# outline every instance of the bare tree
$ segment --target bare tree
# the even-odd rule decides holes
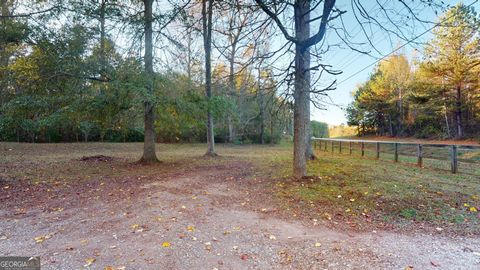
[[[252,43],[256,43],[256,40],[260,38],[265,29],[261,29],[262,25],[262,18],[259,18],[260,13],[254,7],[246,6],[244,0],[232,0],[223,2],[222,1],[220,6],[222,13],[213,31],[225,38],[225,42],[221,42],[221,38],[214,42],[213,44],[218,51],[228,62],[229,73],[228,74],[228,91],[227,95],[230,99],[235,100],[239,106],[238,111],[239,117],[242,124],[247,117],[243,115],[244,109],[242,106],[246,97],[244,93],[237,93],[239,86],[236,85],[235,76],[249,66],[254,60],[254,55],[251,55],[250,59],[245,59],[249,54],[252,49]],[[232,118],[232,113],[227,114],[228,136],[228,142],[233,142],[236,135],[234,122]],[[244,90],[244,87],[239,88]]]

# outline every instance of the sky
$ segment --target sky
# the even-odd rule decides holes
[[[375,65],[369,67],[362,71],[359,71],[377,61],[378,57],[386,55],[405,43],[406,41],[391,35],[389,36],[382,31],[375,29],[373,31],[372,42],[382,54],[376,52],[372,52],[374,57],[358,53],[346,48],[328,52],[325,58],[325,62],[342,71],[342,74],[335,76],[329,76],[329,80],[337,79],[337,89],[329,93],[330,100],[324,106],[322,110],[312,107],[311,119],[314,120],[328,123],[330,125],[335,125],[346,124],[345,112],[341,109],[352,101],[352,93],[359,84],[366,81],[374,69]],[[353,35],[362,30],[358,23],[353,16],[349,6],[345,4],[344,9],[348,11],[345,15],[345,24]],[[409,58],[415,55],[421,59],[422,44],[413,44],[413,46],[408,45],[397,52],[408,54]],[[411,37],[415,37],[429,29],[432,25],[417,25],[411,29]],[[419,10],[421,18],[434,21],[437,17],[433,11],[428,9]],[[430,31],[415,41],[424,42],[433,37]],[[477,11],[480,10],[480,5],[478,2],[472,5]],[[406,10],[401,8],[396,8],[399,13],[406,14]],[[467,0],[462,3],[468,5],[474,2],[474,0]],[[359,33],[357,40],[366,40]],[[375,7],[365,7],[375,13]],[[449,4],[455,5],[458,1],[449,1]],[[334,39],[330,33],[326,38]],[[340,0],[336,2],[340,4],[345,0]],[[376,1],[369,1],[369,3],[375,3]]]

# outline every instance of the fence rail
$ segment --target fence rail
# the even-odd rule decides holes
[[[389,141],[356,140],[346,139],[313,138],[312,139],[314,149],[327,152],[352,155],[357,154],[362,157],[369,157],[377,159],[388,159],[394,162],[400,162],[413,163],[420,167],[428,166],[443,169],[448,169],[453,173],[458,173],[460,167],[463,173],[467,173],[476,175],[480,175],[480,146],[468,145],[435,144]]]

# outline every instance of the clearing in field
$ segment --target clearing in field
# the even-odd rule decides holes
[[[1,143],[0,148],[1,214],[0,253],[7,256],[31,254],[40,255],[44,269],[217,269],[279,268],[300,269],[403,269],[409,267],[416,269],[473,269],[480,267],[479,212],[480,183],[476,177],[387,162],[317,152],[319,159],[309,163],[308,170],[313,177],[299,181],[291,180],[291,146],[218,146],[219,158],[203,158],[204,146],[192,144],[157,145],[161,163],[152,165],[136,164],[143,144],[86,143],[82,144],[31,144]]]

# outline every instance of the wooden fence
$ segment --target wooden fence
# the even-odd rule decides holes
[[[416,143],[391,141],[352,140],[348,139],[312,138],[314,148],[318,151],[354,155],[356,154],[362,157],[370,157],[376,159],[386,159],[395,162],[403,162],[416,164],[420,167],[424,167],[426,160],[431,167],[437,167],[441,169],[448,169],[453,173],[457,173],[461,163],[462,172],[476,175],[480,175],[480,146],[465,145],[432,144],[424,143],[420,144]]]

